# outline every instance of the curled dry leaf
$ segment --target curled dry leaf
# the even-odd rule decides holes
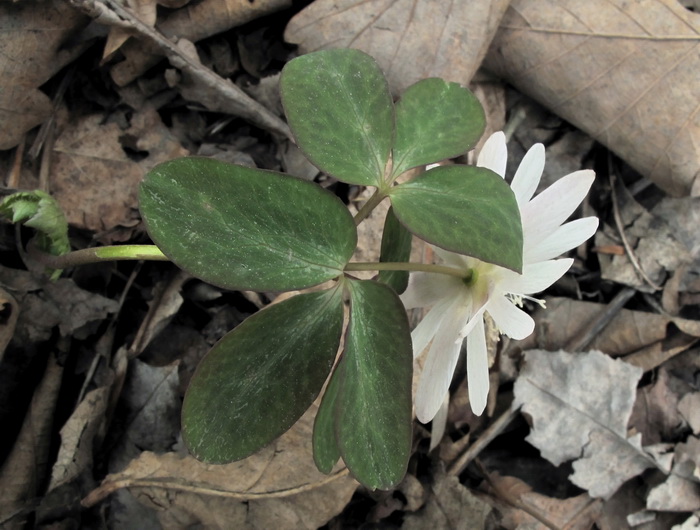
[[[26,503],[39,494],[49,465],[49,454],[56,401],[60,390],[63,373],[63,367],[59,365],[53,355],[49,355],[47,366],[44,375],[33,396],[19,434],[9,454],[3,463],[0,472],[0,490],[2,494],[0,501],[0,521],[7,521],[24,508]],[[15,519],[2,527],[12,530],[24,528],[25,521]]]
[[[609,498],[624,482],[656,464],[652,457],[642,450],[639,435],[627,438],[627,426],[635,399],[637,384],[643,371],[620,360],[615,360],[597,351],[580,354],[572,354],[562,351],[552,353],[540,350],[532,350],[525,353],[526,364],[515,384],[514,406],[522,406],[522,412],[532,417],[532,430],[527,440],[541,451],[543,457],[556,465],[574,459],[574,474],[569,478],[573,483],[587,490],[592,497]]]
[[[52,472],[49,491],[78,478],[83,472],[91,472],[93,461],[93,448],[96,436],[104,436],[105,420],[105,414],[109,402],[110,388],[105,386],[90,391],[79,404],[61,429],[61,445]]]
[[[51,100],[37,88],[42,85],[80,53],[84,46],[69,42],[78,30],[87,24],[87,19],[63,2],[48,3],[37,0],[24,0],[20,2],[0,2],[0,58],[0,123],[7,124],[0,128],[0,150],[10,149],[19,143],[25,133],[46,119],[52,111]]]
[[[168,38],[184,39],[195,42],[243,24],[259,17],[267,15],[289,6],[291,0],[259,0],[252,2],[248,0],[202,0],[170,13],[157,22],[156,29]],[[121,50],[126,59],[115,65],[111,71],[112,79],[120,86],[124,86],[137,78],[162,59],[162,53],[153,43],[134,40],[123,45]]]
[[[697,88],[697,73],[700,69],[700,15],[686,10],[675,0],[647,0],[631,2],[623,0],[595,0],[584,2],[573,0],[513,0],[490,47],[484,65],[506,79],[521,90],[607,146],[637,170],[672,196],[700,195],[700,105]]]
[[[464,0],[457,2],[437,2],[430,0],[317,0],[293,18],[285,30],[285,40],[299,45],[301,53],[307,53],[321,49],[350,47],[364,51],[375,58],[387,77],[393,93],[398,94],[417,81],[429,77],[438,77],[467,85],[481,63],[509,0]]]
[[[343,509],[356,489],[357,483],[342,470],[328,476],[320,473],[315,467],[311,453],[311,431],[317,406],[313,406],[296,425],[275,442],[247,459],[226,465],[207,465],[187,456],[170,453],[160,455],[145,451],[122,472],[108,475],[100,487],[92,492],[83,502],[88,507],[118,489],[127,487],[137,499],[158,509],[161,523],[165,528],[181,528],[184,521],[210,528],[318,528]]]

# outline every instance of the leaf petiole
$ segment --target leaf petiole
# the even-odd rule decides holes
[[[440,265],[416,263],[417,262],[353,262],[346,265],[344,270],[347,272],[352,271],[419,271],[433,273],[445,274],[457,277],[461,279],[466,279],[470,276],[470,272],[457,268]]]
[[[128,260],[146,260],[169,261],[156,245],[117,245],[89,248],[73,251],[59,256],[49,254],[30,248],[29,255],[47,267],[55,269],[63,269],[75,266],[107,261]]]

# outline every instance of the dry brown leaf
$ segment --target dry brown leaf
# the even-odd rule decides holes
[[[700,392],[693,392],[685,395],[678,404],[678,410],[679,412],[687,422],[695,435],[700,434]]]
[[[513,0],[501,23],[484,62],[485,66],[503,77],[527,94],[607,146],[636,169],[673,196],[700,195],[700,103],[697,90],[700,67],[700,15],[687,11],[675,0],[595,0],[583,2],[575,0]]]
[[[696,530],[700,529],[700,514],[694,514],[681,524],[673,526],[671,530]]]
[[[566,298],[548,297],[546,301],[546,309],[538,310],[534,316],[536,323],[536,332],[518,344],[524,349],[536,348],[553,351],[564,348],[571,339],[577,336],[605,310],[605,304],[578,301]],[[662,341],[667,335],[668,318],[656,314],[623,309],[612,318],[606,328],[595,338],[590,347],[614,356],[623,355],[636,351],[643,347]]]
[[[6,347],[12,338],[14,334],[19,312],[19,305],[13,296],[0,286],[0,363],[2,361]]]
[[[150,26],[155,26],[157,10],[156,10],[158,1],[152,0],[124,0],[125,7],[129,8],[141,21]],[[127,29],[115,26],[111,28],[106,41],[103,53],[103,59],[109,57],[121,47],[134,33]]]
[[[248,0],[202,0],[172,12],[157,22],[156,29],[169,38],[184,39],[195,42],[243,24],[262,16],[268,15],[290,5],[291,0],[259,0],[252,2]],[[152,44],[134,40],[125,44],[121,49],[126,59],[115,65],[111,71],[112,79],[121,87],[134,80],[162,59],[163,53]]]
[[[4,521],[10,516],[25,507],[24,505],[39,494],[48,469],[48,461],[55,407],[63,375],[63,367],[58,363],[53,355],[49,355],[47,366],[41,381],[34,393],[19,434],[10,453],[0,469],[0,521]],[[25,529],[25,518],[18,518],[1,526],[6,529]]]
[[[119,305],[116,301],[79,288],[71,279],[63,278],[53,283],[44,277],[36,276],[29,272],[0,266],[0,283],[15,296],[20,306],[15,335],[15,340],[20,344],[27,344],[49,340],[54,327],[58,326],[62,336],[72,335],[87,323],[104,319],[108,314],[117,312]]]
[[[649,493],[647,499],[647,509],[658,511],[671,511],[688,512],[700,509],[700,484],[687,478],[674,473],[669,476],[664,483],[653,488]],[[674,466],[674,472],[677,471],[677,466]]]
[[[443,473],[437,473],[434,479],[434,483],[431,487],[428,499],[424,507],[416,513],[407,515],[402,526],[402,530],[420,530],[428,528],[467,528],[472,529],[485,528],[486,519],[491,511],[491,506],[470,492],[459,480],[457,476],[449,476]]]
[[[573,463],[574,473],[569,479],[575,484],[587,490],[592,497],[609,498],[626,480],[637,475],[647,468],[656,466],[655,461],[641,449],[640,435],[627,438],[627,426],[635,399],[637,385],[643,370],[595,351],[579,354],[533,350],[525,353],[525,366],[515,384],[514,406],[522,406],[522,411],[532,418],[532,431],[526,440],[541,451],[543,457],[557,466],[568,460],[578,459]]]
[[[66,213],[69,223],[77,227],[99,232],[112,229],[119,226],[133,226],[138,222],[137,203],[138,186],[146,171],[158,163],[188,154],[173,137],[162,123],[156,111],[147,108],[133,115],[130,126],[123,130],[116,122],[105,122],[105,116],[97,114],[82,117],[68,123],[56,141],[54,149],[54,165],[52,192]],[[143,159],[137,162],[128,157],[127,150],[137,153]]]
[[[271,445],[245,460],[225,465],[207,465],[187,456],[170,453],[159,455],[145,451],[122,472],[109,475],[98,489],[92,492],[83,502],[87,505],[92,505],[119,488],[128,488],[139,501],[157,509],[163,527],[173,529],[184,528],[192,524],[199,524],[207,528],[318,528],[343,509],[357,487],[357,483],[342,470],[328,477],[316,470],[311,453],[311,435],[313,420],[317,407],[313,406],[293,428]]]
[[[156,335],[166,327],[180,308],[184,300],[181,294],[182,286],[191,276],[183,271],[177,271],[168,282],[162,282],[156,285],[153,298],[149,303],[149,310],[140,327],[129,349],[129,356],[134,357],[140,355]]]
[[[96,389],[89,392],[75,409],[60,431],[61,439],[61,445],[54,465],[48,492],[77,478],[84,472],[92,469],[94,444],[96,436],[100,435],[104,436],[105,420],[105,414],[109,402],[110,388],[105,386]]]
[[[575,497],[564,499],[553,498],[534,492],[528,484],[515,477],[504,476],[494,473],[489,475],[489,484],[495,488],[497,495],[505,497],[505,503],[499,503],[499,509],[501,516],[499,523],[503,528],[510,529],[544,530],[548,527],[532,515],[523,509],[524,508],[543,516],[554,526],[571,530],[586,530],[590,529],[599,511],[599,506],[591,497],[584,493]],[[513,501],[519,503],[521,507],[513,506]]]
[[[317,0],[292,19],[286,28],[285,39],[299,46],[301,52],[306,53],[322,49],[347,47],[359,49],[373,56],[382,68],[394,93],[399,94],[412,84],[426,77],[438,77],[467,85],[479,66],[510,0],[477,0],[454,2],[437,2],[429,0]]]
[[[685,427],[684,421],[679,411],[679,400],[682,390],[678,389],[685,386],[663,366],[658,371],[658,376],[653,384],[644,386],[637,391],[637,396],[629,423],[629,427],[642,434],[642,441],[643,445],[657,444],[667,440],[676,439]]]
[[[88,19],[63,2],[45,2],[38,0],[24,0],[20,2],[0,2],[0,94],[0,123],[4,124],[0,129],[0,150],[10,149],[19,143],[25,133],[46,119],[53,109],[50,99],[37,89],[57,72],[76,57],[84,48],[84,44],[78,45],[68,42],[80,28],[87,24]]]
[[[618,185],[616,194],[625,237],[633,251],[638,265],[647,277],[658,284],[662,284],[665,279],[671,272],[690,265],[693,260],[688,248],[678,237],[678,232],[662,219],[652,214],[639,204],[625,188]],[[640,291],[652,292],[656,290],[644,279],[630,260],[629,255],[610,255],[600,254],[599,259],[603,279],[631,286]],[[606,226],[597,232],[595,241],[598,247],[621,242],[618,229]]]

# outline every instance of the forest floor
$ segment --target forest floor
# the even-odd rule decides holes
[[[413,450],[406,477],[393,491],[368,491],[339,467],[330,477],[315,470],[309,441],[316,404],[277,442],[241,462],[218,466],[202,464],[188,454],[180,434],[180,411],[185,390],[197,364],[218,339],[274,300],[275,294],[224,290],[194,278],[170,263],[126,261],[74,267],[53,282],[25,251],[32,229],[0,224],[0,527],[61,529],[314,528],[698,529],[700,525],[700,143],[699,15],[694,2],[609,0],[542,2],[536,0],[439,2],[424,0],[357,0],[301,2],[283,0],[127,0],[132,12],[115,0],[0,2],[0,74],[0,172],[5,178],[4,196],[18,190],[49,190],[66,213],[74,249],[124,243],[150,243],[138,209],[138,185],[154,165],[180,156],[197,155],[315,180],[356,210],[368,196],[364,188],[335,181],[312,166],[290,140],[278,92],[279,72],[294,56],[325,47],[357,47],[376,57],[396,95],[421,78],[436,76],[468,85],[483,104],[487,119],[486,134],[505,129],[509,147],[508,179],[532,144],[543,143],[548,155],[540,190],[567,174],[583,168],[596,170],[596,182],[576,217],[596,216],[601,220],[596,236],[570,254],[575,260],[569,273],[543,294],[547,308],[525,301],[537,324],[535,332],[524,341],[490,340],[491,391],[486,412],[477,418],[468,406],[465,362],[460,362],[452,384],[446,432],[436,449],[430,451],[430,426],[415,422]],[[380,208],[360,227],[357,260],[376,259],[386,210]],[[414,257],[431,260],[430,249],[415,241]],[[457,161],[473,164],[478,148]]]

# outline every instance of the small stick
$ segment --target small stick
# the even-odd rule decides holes
[[[490,425],[472,445],[449,466],[447,473],[452,476],[459,476],[464,470],[492,440],[500,434],[515,418],[518,415],[520,407],[514,409],[511,407]]]
[[[582,351],[605,329],[612,319],[636,293],[636,290],[630,287],[625,287],[611,300],[603,311],[581,332],[575,337],[567,343],[564,349],[570,352]]]

